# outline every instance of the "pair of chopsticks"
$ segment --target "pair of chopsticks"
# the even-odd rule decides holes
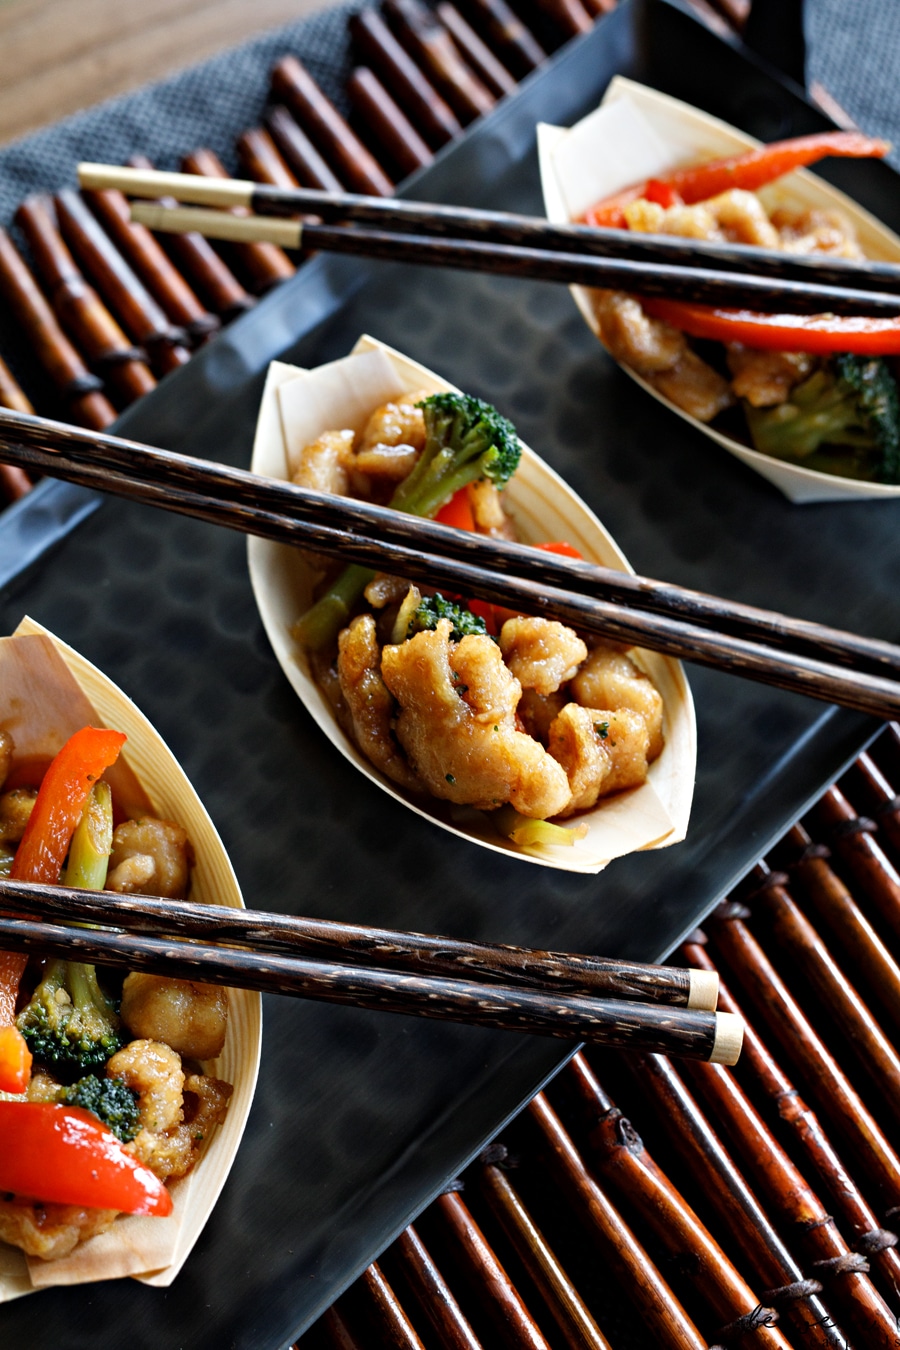
[[[185,902],[0,880],[0,949],[129,967],[133,970],[362,1007],[527,1032],[733,1064],[739,1056],[743,1032],[739,1016],[715,1011],[719,985],[715,973],[452,939]]]
[[[568,624],[618,642],[640,646],[889,719],[900,718],[900,647],[884,642],[538,550],[463,531],[387,508],[318,492],[223,465],[0,408],[0,461],[247,533],[352,562]]]
[[[145,201],[132,204],[131,219],[157,231],[198,234],[226,241],[267,241],[285,248],[320,250],[627,291],[640,295],[685,299],[713,305],[746,306],[758,311],[895,316],[900,313],[900,265],[802,257],[770,250],[577,225],[557,225],[526,216],[299,188],[283,188],[252,182],[82,162],[77,171],[82,188],[115,189],[139,198],[173,198],[187,206]],[[306,212],[319,219],[285,219]],[[229,214],[235,208],[252,214]]]

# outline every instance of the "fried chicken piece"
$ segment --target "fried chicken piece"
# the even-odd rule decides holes
[[[37,790],[21,787],[0,795],[0,844],[15,845],[20,842],[37,796]]]
[[[780,246],[779,232],[771,222],[762,201],[754,192],[743,189],[734,188],[707,200],[704,204],[716,222],[720,237],[728,241],[775,249]]]
[[[425,431],[423,411],[415,405],[428,396],[426,391],[417,391],[387,402],[375,409],[368,419],[360,438],[358,453],[364,453],[379,445],[396,447],[404,445],[411,447],[418,453],[425,447]]]
[[[392,721],[395,710],[394,701],[381,675],[381,652],[378,645],[375,621],[372,615],[364,614],[357,617],[339,634],[337,668],[341,693],[350,716],[354,738],[362,752],[381,771],[399,785],[412,790],[421,790],[421,785],[400,750],[392,729]]]
[[[778,208],[772,211],[772,222],[779,232],[779,246],[785,251],[798,254],[809,253],[821,253],[854,259],[862,259],[865,255],[859,243],[853,224],[842,212],[816,208],[798,212],[785,208]]]
[[[727,363],[732,374],[731,386],[734,393],[755,407],[770,407],[786,402],[793,387],[811,374],[817,358],[808,353],[755,349],[733,343],[726,346]]]
[[[592,306],[599,326],[601,339],[612,356],[645,377],[674,368],[687,349],[686,339],[680,331],[670,325],[646,315],[638,300],[620,291],[594,290],[591,294]]]
[[[571,682],[571,693],[578,704],[590,709],[629,710],[642,716],[646,724],[648,736],[647,757],[649,763],[657,758],[663,747],[663,699],[650,678],[642,671],[628,655],[616,649],[601,645],[592,649],[587,658]]]
[[[499,638],[500,649],[505,663],[524,689],[533,689],[545,696],[554,693],[563,684],[572,678],[588,654],[587,646],[572,629],[559,622],[537,617],[518,616],[507,620],[502,627]]]
[[[180,1056],[168,1046],[151,1040],[137,1040],[130,1043],[110,1059],[106,1068],[107,1076],[121,1078],[137,1093],[141,1128],[127,1149],[164,1181],[186,1175],[199,1157],[203,1141],[215,1124],[223,1119],[233,1090],[231,1085],[207,1075],[193,1074],[185,1075]]]
[[[184,1075],[180,1056],[166,1044],[148,1039],[138,1039],[129,1043],[111,1057],[106,1066],[106,1076],[121,1079],[138,1095],[139,1118],[142,1128],[159,1133],[182,1121]]]
[[[569,693],[559,690],[546,696],[539,694],[536,690],[525,688],[516,711],[517,718],[526,732],[546,747],[548,743],[549,729],[552,722],[569,700]]]
[[[733,404],[735,400],[728,381],[686,346],[677,363],[671,368],[648,376],[649,383],[673,403],[691,416],[704,423],[712,421],[718,414]]]
[[[405,643],[383,648],[382,673],[385,683],[401,708],[396,721],[396,735],[427,789],[440,798],[486,810],[509,802],[522,814],[539,820],[556,815],[567,805],[571,795],[564,770],[536,741],[516,728],[515,714],[522,686],[505,667],[498,646],[487,636],[465,636],[459,644],[450,643],[451,621],[440,620],[435,630],[422,631]]]
[[[130,972],[123,984],[120,1016],[130,1032],[137,1038],[165,1043],[180,1055],[201,1061],[218,1058],[224,1046],[227,1022],[228,996],[225,988],[192,980],[158,976],[140,972]]]
[[[118,1211],[92,1208],[48,1202],[9,1199],[0,1197],[0,1240],[20,1248],[28,1256],[50,1261],[67,1256],[79,1243],[108,1229],[116,1219]]]
[[[320,491],[346,496],[349,484],[348,471],[352,461],[354,437],[353,431],[348,429],[324,431],[316,440],[303,447],[299,454],[291,480],[296,485]]]
[[[493,481],[487,478],[480,478],[468,485],[467,491],[477,530],[490,536],[515,541],[517,536],[514,522],[506,513],[501,492]]]
[[[564,706],[549,728],[548,750],[565,770],[572,795],[570,802],[559,814],[565,817],[594,806],[612,770],[612,756],[597,726],[608,727],[603,715],[572,702]]]
[[[629,229],[636,232],[669,234],[675,236],[705,240],[714,240],[722,238],[715,218],[704,202],[693,205],[678,205],[666,208],[661,204],[640,198],[624,207],[623,212]]]
[[[114,831],[106,889],[126,893],[141,893],[176,899],[184,898],[188,892],[194,855],[185,830],[175,822],[148,817],[122,822]]]

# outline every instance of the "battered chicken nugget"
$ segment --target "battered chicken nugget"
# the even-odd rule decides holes
[[[450,643],[450,620],[440,620],[436,629],[422,631],[403,644],[385,646],[382,655],[382,677],[401,708],[395,723],[396,735],[428,791],[440,798],[486,810],[508,803],[525,816],[542,819],[557,815],[568,805],[571,795],[565,771],[534,739],[516,729],[515,712],[522,691],[519,682],[505,667],[498,647],[489,637],[465,636],[459,644]]]
[[[410,789],[419,788],[415,775],[403,757],[392,733],[391,722],[394,710],[393,701],[379,670],[381,656],[377,639],[375,621],[371,613],[357,616],[340,634],[337,666],[340,688],[351,717],[354,736],[361,750],[372,763],[395,782]]]
[[[612,770],[612,755],[606,744],[608,737],[608,724],[604,719],[604,715],[570,702],[561,711],[549,728],[548,751],[560,762],[567,775],[572,796],[569,805],[559,814],[567,816],[594,806]]]
[[[587,646],[572,629],[559,622],[537,617],[518,616],[507,620],[503,625],[499,636],[500,647],[505,663],[525,689],[533,689],[545,696],[553,693],[574,676],[577,670],[588,654]]]
[[[626,654],[606,646],[598,646],[592,650],[570,685],[576,702],[587,708],[617,710],[629,709],[643,716],[648,730],[648,762],[655,760],[663,749],[663,700],[653,683]]]

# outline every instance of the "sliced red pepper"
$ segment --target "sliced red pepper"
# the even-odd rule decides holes
[[[741,344],[749,347],[820,354],[847,352],[870,355],[886,355],[900,353],[900,319],[893,319],[857,316],[765,314],[747,310],[720,308],[666,299],[644,298],[641,303],[646,312],[653,317],[663,320],[691,336]]]
[[[577,560],[583,560],[583,556],[578,549],[566,541],[553,541],[539,543],[533,546],[542,550]]]
[[[154,1173],[126,1150],[120,1141],[89,1112],[55,1103],[0,1101],[0,1190],[24,1198],[138,1214],[165,1216],[172,1211],[172,1199],[167,1189]]]
[[[115,761],[126,738],[122,732],[86,726],[72,736],[53,759],[43,779],[33,808],[11,867],[10,878],[51,884],[58,883],[68,847],[92,786]]]
[[[0,1091],[15,1093],[23,1093],[29,1082],[32,1062],[32,1055],[22,1035],[14,1025],[0,1025]]]
[[[454,493],[435,515],[434,519],[440,523],[471,532],[475,530],[475,521],[467,488],[463,487]]]
[[[496,635],[499,630],[498,628],[496,607],[492,603],[476,599],[466,600],[467,608],[475,615],[484,621],[487,633],[492,636]]]
[[[733,188],[753,191],[796,169],[810,165],[825,157],[883,157],[890,148],[890,143],[860,133],[835,131],[794,138],[774,143],[734,156],[712,160],[625,188],[593,205],[583,217],[588,224],[622,227],[625,223],[623,208],[638,198],[648,198],[665,206],[678,203],[695,204]],[[673,201],[663,200],[666,194],[672,194]]]

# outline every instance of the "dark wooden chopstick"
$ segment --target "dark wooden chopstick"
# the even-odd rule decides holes
[[[742,1033],[740,1020],[729,1014],[620,999],[581,996],[513,986],[357,966],[209,942],[189,941],[97,927],[86,928],[23,918],[0,918],[0,949],[102,964],[125,965],[128,969],[360,1007],[604,1044],[626,1049],[657,1050],[663,1053],[732,1064],[739,1056]]]
[[[597,256],[632,256],[649,262],[704,263],[720,268],[797,280],[817,280],[838,286],[850,284],[861,289],[883,289],[900,283],[900,263],[785,253],[757,246],[639,233],[575,223],[561,224],[521,214],[309,188],[284,189],[250,180],[199,178],[195,175],[159,173],[159,180],[149,178],[146,171],[130,173],[115,166],[82,163],[77,169],[83,186],[114,184],[129,196],[154,198],[164,192],[180,203],[210,206],[242,205],[261,215],[311,214],[327,222],[350,222],[450,238],[463,238]]]
[[[661,611],[643,610],[603,598],[603,587],[610,573],[590,564],[569,563],[537,551],[469,535],[430,522],[365,504],[314,492],[224,466],[0,409],[0,457],[12,464],[258,536],[302,547],[422,582],[562,621],[631,645],[638,645],[887,718],[900,717],[900,681],[854,669],[853,649],[858,642],[890,673],[900,669],[900,651],[892,646],[824,629],[826,653],[843,648],[847,667],[790,649],[794,620],[758,610],[757,641],[697,624]],[[800,625],[798,639],[813,651],[815,625]],[[780,635],[784,650],[765,644],[766,621]],[[636,589],[653,585],[634,578]]]
[[[358,925],[281,913],[246,910],[150,896],[100,892],[0,879],[0,917],[112,925],[128,932],[181,940],[214,942],[266,953],[307,957],[353,965],[375,966],[415,974],[500,982],[528,989],[661,1004],[707,1011],[715,1011],[718,977],[710,972],[507,945],[464,941],[446,937]]]
[[[900,311],[900,294],[724,271],[690,265],[634,260],[626,257],[584,255],[517,245],[378,230],[361,225],[323,224],[257,215],[236,217],[227,212],[199,207],[169,207],[154,202],[132,204],[131,220],[160,232],[196,232],[205,237],[222,240],[267,242],[285,249],[323,251],[421,266],[435,266],[573,285],[622,290],[644,296],[686,300],[702,304],[750,308],[758,312],[822,313],[895,318]]]

